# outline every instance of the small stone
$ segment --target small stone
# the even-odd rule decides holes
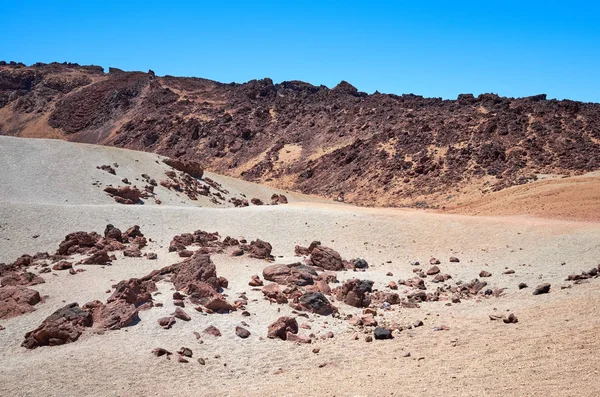
[[[479,273],[479,277],[485,278],[486,277],[490,277],[493,275],[490,272],[483,270]]]
[[[503,322],[507,324],[512,323],[517,323],[518,321],[517,317],[512,313],[507,316],[509,317],[503,319]]]
[[[392,339],[392,333],[390,329],[383,327],[377,327],[374,331],[374,335],[375,339],[379,340],[388,339]]]
[[[177,353],[180,355],[187,357],[192,357],[193,353],[191,349],[185,347],[181,347],[179,351]]]
[[[318,348],[314,348],[312,351],[313,353],[318,354],[320,351],[320,349]]]
[[[367,342],[371,342],[373,341],[373,337],[369,335],[365,337],[365,341]]]
[[[197,358],[199,359],[197,360],[200,365],[205,365],[206,363],[205,359],[201,358]]]
[[[242,327],[238,326],[237,326],[235,331],[237,336],[243,339],[249,338],[248,337],[252,334],[248,330]]]
[[[164,317],[157,320],[159,325],[165,329],[169,329],[175,322],[174,318],[172,317]]]
[[[533,293],[533,295],[537,295],[549,293],[550,292],[551,284],[547,283],[545,283],[536,287],[536,288]]]
[[[204,330],[204,333],[212,335],[216,337],[220,337],[221,335],[221,333],[219,329],[212,325],[211,325]]]
[[[170,356],[168,355],[172,355],[172,353],[163,348],[156,348],[152,350],[152,354],[153,354],[158,357],[165,355]]]
[[[449,258],[449,262],[453,263],[457,263],[461,261],[456,257],[452,256]]]
[[[522,282],[518,284],[518,288],[521,289],[528,288],[528,285],[526,283]]]
[[[175,310],[175,312],[171,314],[173,316],[184,321],[190,321],[191,319],[191,317],[182,309],[178,307]]]

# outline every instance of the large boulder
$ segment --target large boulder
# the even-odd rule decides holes
[[[174,266],[174,274],[171,280],[178,291],[185,291],[192,285],[202,282],[207,284],[214,288],[215,292],[219,290],[218,278],[216,272],[216,268],[209,255],[206,255],[196,251],[190,258]]]
[[[97,300],[85,304],[82,308],[92,314],[93,322],[94,327],[103,330],[117,330],[131,325],[139,320],[138,311],[134,304],[129,303],[124,300],[117,300],[109,302],[105,304]]]
[[[310,255],[310,262],[315,266],[320,267],[326,270],[331,270],[335,271],[342,270],[344,266],[342,259],[339,253],[331,248],[320,245],[313,249]]]
[[[93,323],[93,318],[90,312],[79,307],[78,303],[71,303],[56,311],[42,322],[40,326],[34,330],[27,333],[23,342],[22,346],[29,349],[33,349],[42,346],[49,346],[60,345],[76,341],[80,336],[86,327],[91,327]]]
[[[112,239],[116,240],[120,242],[123,242],[122,234],[121,230],[115,227],[112,224],[108,224],[105,229],[104,233],[104,237],[108,239]]]
[[[287,338],[287,333],[298,334],[298,324],[295,318],[285,316],[281,317],[273,323],[268,326],[268,338],[274,339],[277,338],[284,340],[288,339]]]
[[[0,319],[7,319],[31,312],[35,309],[33,306],[40,302],[41,298],[38,292],[34,290],[20,286],[7,286],[0,288]]]

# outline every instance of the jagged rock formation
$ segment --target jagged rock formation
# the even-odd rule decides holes
[[[275,84],[269,79],[255,80],[242,84],[226,84],[195,78],[158,77],[152,72],[126,72],[112,68],[106,74],[100,67],[71,64],[36,64],[28,67],[23,64],[0,62],[0,134],[25,136],[58,137],[69,140],[97,143],[160,153],[177,159],[200,161],[207,169],[245,179],[361,204],[427,206],[471,189],[481,193],[531,181],[537,173],[555,173],[569,175],[600,169],[600,104],[547,100],[545,94],[517,99],[485,94],[476,97],[466,94],[452,100],[406,95],[365,94],[344,81],[332,89],[296,81]]]

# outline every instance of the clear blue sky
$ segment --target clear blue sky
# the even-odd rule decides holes
[[[169,1],[26,1],[0,0],[0,59],[20,61],[25,63],[63,61],[118,67],[127,70],[153,70],[160,75],[168,74],[203,77],[224,82],[243,82],[251,79],[269,77],[275,81],[300,80],[331,87],[345,79],[365,92],[410,93],[454,99],[460,93],[494,92],[506,96],[523,96],[545,93],[553,98],[600,102],[600,5],[595,1],[451,1],[297,1]]]

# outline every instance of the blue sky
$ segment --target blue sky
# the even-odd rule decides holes
[[[118,67],[127,70],[153,70],[158,74],[204,77],[224,82],[243,82],[251,79],[269,77],[275,81],[300,80],[333,87],[341,80],[346,80],[365,92],[409,93],[454,99],[460,93],[494,92],[506,96],[523,96],[545,93],[552,98],[600,102],[600,6],[593,1],[416,1],[303,1],[119,1],[24,1],[0,0],[0,59],[20,61],[25,63],[63,61]]]

